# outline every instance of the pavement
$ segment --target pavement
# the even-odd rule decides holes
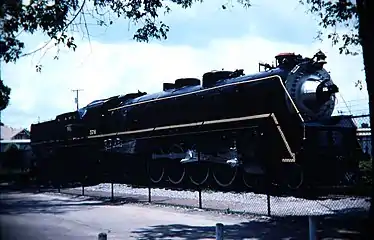
[[[1,192],[0,199],[0,239],[5,240],[54,239],[52,240],[98,239],[98,233],[107,232],[108,240],[119,239],[215,239],[215,223],[224,223],[224,239],[308,239],[308,219],[304,217],[293,217],[273,218],[245,215],[225,214],[221,212],[204,211],[200,209],[158,206],[153,204],[124,201],[109,202],[95,198],[54,193],[47,193],[12,191]],[[326,219],[318,222],[318,239],[361,239],[359,232],[360,222],[356,219],[352,220],[342,219]]]

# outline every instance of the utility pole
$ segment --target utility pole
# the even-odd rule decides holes
[[[77,111],[79,108],[79,91],[83,91],[83,89],[74,89],[71,91],[76,92],[76,96],[75,100]]]

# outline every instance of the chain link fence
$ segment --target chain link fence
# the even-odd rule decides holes
[[[199,191],[177,190],[164,189],[160,188],[134,187],[124,184],[116,184],[104,183],[94,186],[80,187],[59,190],[62,193],[75,194],[108,199],[119,202],[145,203],[150,202],[154,204],[201,209],[243,214],[277,216],[318,216],[335,215],[353,213],[357,214],[362,213],[366,213],[370,207],[370,198],[363,196],[348,196],[342,195],[326,196],[310,199],[298,197],[269,195],[250,192],[241,193],[229,192],[218,192],[206,190]]]
[[[364,153],[372,158],[371,154],[372,150],[371,139],[370,129],[371,131],[370,122],[370,116],[368,115],[361,115],[357,116],[354,116],[353,119],[356,124],[357,128],[357,137],[362,149],[363,149]]]
[[[279,216],[327,216],[351,213],[358,214],[363,213],[367,213],[370,207],[370,198],[368,194],[372,186],[371,179],[372,172],[370,154],[369,157],[360,159],[360,179],[358,183],[350,188],[335,189],[335,193],[330,192],[309,198],[305,197],[289,196],[284,195],[249,192],[225,192],[206,190],[172,190],[167,188],[140,186],[136,187],[124,184],[103,183],[93,186],[69,188],[60,190],[63,193],[91,196],[108,199],[112,201],[143,203],[151,202],[154,204],[158,204],[171,206],[210,210],[218,210],[227,213],[254,214],[258,215]],[[358,127],[357,136],[358,142],[365,154],[369,154],[371,149],[370,134],[369,115],[362,115],[353,117],[353,122]]]
[[[360,174],[363,185],[373,187],[372,170],[372,160],[373,162],[372,149],[371,136],[370,115],[368,114],[366,115],[353,116],[353,119],[357,127],[357,138],[361,148],[363,151],[364,155],[359,165],[360,169]]]
[[[71,187],[57,190],[57,189],[52,190],[65,193],[97,197],[123,202],[150,202],[160,204],[166,204],[181,207],[187,207],[220,210],[229,213],[242,213],[277,216],[333,215],[351,212],[367,212],[370,207],[370,197],[366,194],[350,194],[344,189],[337,189],[336,194],[327,194],[322,196],[311,198],[260,193],[248,192],[241,193],[231,192],[222,192],[206,190],[180,190],[180,191],[163,188],[149,188],[146,186],[138,187],[122,184],[103,183],[95,186],[85,186]],[[368,156],[366,159],[360,160],[360,167],[361,177],[364,183],[354,186],[355,189],[372,188],[372,160],[369,155],[371,151],[369,115],[363,115],[352,118],[358,129],[357,138],[361,147]]]

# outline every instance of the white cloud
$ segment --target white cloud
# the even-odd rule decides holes
[[[212,39],[204,49],[186,45],[178,45],[166,46],[161,43],[146,43],[127,42],[111,44],[106,44],[91,40],[91,45],[87,42],[78,42],[77,52],[61,52],[59,60],[51,60],[55,50],[50,50],[42,60],[43,68],[41,73],[36,73],[35,66],[39,58],[35,56],[22,59],[16,64],[2,65],[2,72],[5,83],[12,88],[11,104],[2,114],[2,122],[17,127],[28,127],[40,117],[41,120],[53,119],[57,114],[75,110],[74,98],[75,94],[72,89],[81,88],[85,90],[80,93],[80,107],[94,100],[130,92],[142,91],[153,92],[161,90],[163,82],[171,82],[180,77],[201,77],[203,73],[215,69],[231,69],[244,68],[246,74],[258,72],[258,61],[272,62],[276,53],[289,51],[299,53],[305,56],[312,56],[319,48],[328,55],[326,68],[331,71],[332,77],[340,88],[341,93],[349,106],[351,100],[367,98],[366,89],[360,91],[354,87],[354,81],[364,78],[363,65],[360,57],[351,57],[339,55],[336,47],[331,47],[329,42],[298,45],[261,38],[253,35],[253,29],[257,26],[248,24],[248,34],[238,38],[228,38]],[[34,45],[39,44],[40,36],[36,35],[26,40]],[[193,10],[189,10],[186,14],[190,17],[200,14]],[[357,109],[366,109],[368,105],[358,106]],[[300,13],[296,20],[304,22],[306,18],[300,20]],[[344,103],[339,99],[339,104]],[[284,17],[289,19],[289,15]]]
[[[31,123],[36,121],[39,115],[42,119],[53,118],[57,114],[67,111],[73,111],[75,107],[74,102],[74,94],[70,89],[81,88],[85,90],[80,93],[80,105],[82,106],[96,99],[137,91],[155,92],[161,90],[163,82],[169,82],[181,77],[201,77],[204,72],[220,68],[231,69],[243,68],[247,74],[257,72],[258,61],[272,61],[275,54],[286,51],[290,51],[310,56],[320,48],[328,53],[328,63],[327,68],[331,71],[332,77],[339,86],[342,94],[347,101],[362,98],[362,92],[355,90],[353,81],[363,78],[362,66],[360,58],[342,56],[326,44],[317,44],[313,46],[294,45],[272,42],[259,38],[249,36],[239,39],[227,39],[213,40],[207,49],[195,49],[189,46],[181,46],[167,47],[157,44],[128,43],[124,44],[104,44],[96,42],[86,43],[80,43],[78,51],[64,54],[56,61],[50,60],[48,55],[41,73],[36,73],[34,65],[27,59],[23,59],[16,65],[5,65],[4,72],[6,83],[12,88],[11,105],[4,111],[3,122],[20,126],[27,126]]]

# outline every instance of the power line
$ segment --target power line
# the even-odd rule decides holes
[[[75,97],[76,108],[78,111],[79,107],[79,91],[83,91],[83,89],[74,89],[70,91],[76,92],[76,99]]]

